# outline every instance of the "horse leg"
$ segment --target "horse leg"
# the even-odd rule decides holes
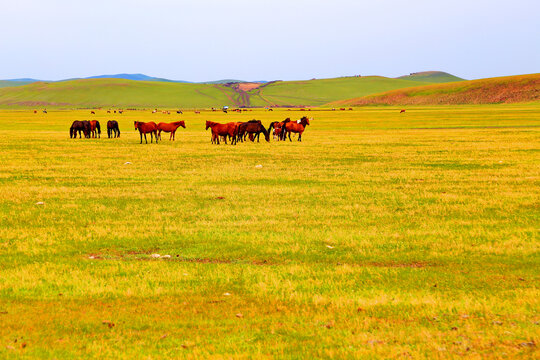
[[[147,145],[147,135],[148,134],[144,133],[145,141]]]
[[[292,142],[291,135],[290,136],[291,132],[289,130],[288,135],[288,137],[291,142]]]
[[[140,131],[140,140],[141,138],[140,144],[142,144],[142,134]]]
[[[158,132],[158,135],[160,139],[161,137],[161,130],[162,132],[161,128]]]
[[[302,133],[301,131],[298,136],[298,141],[302,142],[301,141],[301,139]]]
[[[156,138],[156,145],[158,142],[157,133],[157,129],[156,131],[155,129],[154,134]]]

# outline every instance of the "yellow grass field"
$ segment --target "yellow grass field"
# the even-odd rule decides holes
[[[536,358],[540,356],[539,222],[540,188],[540,105],[411,106],[401,115],[398,107],[364,107],[345,112],[318,108],[311,111],[258,110],[236,113],[186,111],[183,115],[128,111],[121,115],[83,110],[32,114],[29,110],[0,110],[0,358],[102,359],[239,358],[365,358],[369,359]],[[266,127],[271,121],[306,116],[313,118],[300,142],[243,143],[236,146],[210,144],[210,133],[204,130],[204,120],[224,122],[260,119]],[[187,128],[177,130],[176,141],[141,145],[132,124],[134,120],[162,122],[185,120]],[[69,128],[73,120],[98,119],[102,126],[101,139],[69,139]],[[109,118],[120,121],[121,138],[108,140],[105,127]]]

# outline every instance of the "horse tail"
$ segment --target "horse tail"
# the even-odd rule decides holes
[[[101,134],[101,130],[99,121],[96,121],[96,128],[98,132],[98,134]]]

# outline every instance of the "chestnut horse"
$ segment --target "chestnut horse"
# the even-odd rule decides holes
[[[100,125],[99,121],[95,120],[91,120],[93,121],[90,121],[90,130],[91,136],[92,138],[96,138],[100,137],[101,132]]]
[[[146,134],[149,133],[151,134],[151,142],[152,144],[153,134],[156,138],[156,144],[158,141],[157,130],[157,126],[155,122],[150,122],[146,123],[142,122],[134,121],[135,130],[139,130],[140,134],[141,143],[142,145],[142,136],[144,133],[145,140],[147,145],[147,139]]]
[[[287,119],[283,122],[285,123],[283,127],[284,135],[283,133],[284,138],[288,133],[289,140],[292,141],[290,135],[291,132],[297,133],[299,134],[298,139],[298,141],[301,141],[302,134],[304,131],[306,126],[311,124],[306,116],[304,116],[297,122],[293,122]]]
[[[236,130],[236,123],[232,122],[226,124],[222,124],[210,121],[206,121],[206,130],[211,129],[212,134],[211,143],[219,144],[220,143],[219,139],[220,135],[224,137],[225,144],[227,144],[227,135],[234,139],[235,134]]]
[[[275,121],[271,123],[270,123],[268,131],[270,132],[273,128],[274,129],[273,134],[274,139],[276,139],[276,137],[278,141],[283,140],[285,140],[283,136],[285,132],[283,128],[286,122],[290,122],[290,118],[288,118],[284,121],[280,122]]]
[[[179,122],[167,123],[160,123],[157,125],[158,129],[158,136],[161,141],[161,133],[162,131],[167,132],[171,132],[169,141],[170,139],[175,140],[175,133],[178,127],[182,126],[181,127],[185,128],[185,122],[183,121],[177,121]]]

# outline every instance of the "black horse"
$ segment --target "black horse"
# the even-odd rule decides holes
[[[109,138],[114,137],[114,138],[119,137],[120,137],[120,132],[118,122],[114,120],[111,120],[107,122],[107,130],[108,136]]]
[[[70,129],[70,138],[76,138],[77,136],[77,130],[79,133],[79,138],[82,138],[81,134],[81,130],[83,133],[85,138],[91,137],[90,136],[90,132],[91,126],[89,121],[74,121],[71,126]]]
[[[234,145],[238,139],[242,139],[246,134],[253,134],[253,142],[255,137],[257,138],[257,142],[259,142],[259,137],[261,132],[263,133],[267,142],[271,141],[270,140],[270,134],[262,124],[261,120],[254,120],[256,119],[245,122],[238,125],[237,133],[233,141]]]

